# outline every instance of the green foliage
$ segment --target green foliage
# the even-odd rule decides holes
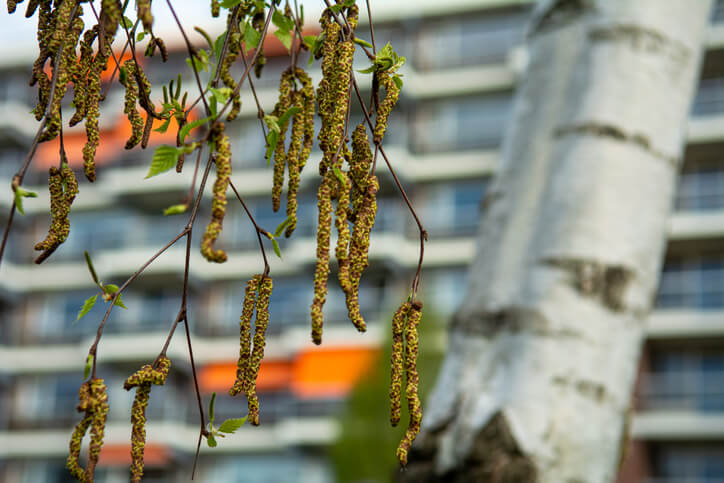
[[[399,69],[406,62],[406,58],[403,56],[399,56],[393,49],[389,41],[376,55],[375,59],[372,65],[368,69],[359,70],[360,73],[371,73],[377,71],[381,72],[388,71],[393,72]]]
[[[337,481],[341,482],[390,483],[394,482],[399,471],[399,464],[396,457],[396,448],[405,432],[408,418],[406,402],[403,395],[403,410],[401,422],[396,428],[390,426],[389,386],[390,380],[391,334],[388,329],[383,344],[384,349],[375,363],[349,397],[346,408],[340,416],[341,431],[340,436],[329,450]],[[438,318],[426,307],[426,312],[420,325],[420,348],[418,366],[421,375],[420,394],[424,403],[434,383],[443,355],[439,350],[435,339],[441,336],[442,328]],[[384,312],[391,314],[392,310]],[[385,321],[386,327],[390,321]]]
[[[76,321],[78,321],[90,312],[90,311],[94,306],[97,300],[97,294],[86,299],[77,316]]]
[[[165,216],[175,215],[184,213],[188,210],[188,205],[186,204],[176,204],[164,209],[163,214]]]
[[[225,419],[217,429],[214,425],[214,408],[216,396],[215,391],[211,396],[208,409],[209,421],[207,429],[208,434],[206,435],[207,445],[212,448],[218,445],[216,438],[219,437],[226,437],[221,433],[232,434],[240,428],[246,422],[247,417]]]
[[[94,356],[91,354],[89,354],[86,359],[86,362],[84,368],[84,375],[83,379],[85,380],[88,379],[89,375],[90,375],[94,359]]]
[[[191,144],[178,147],[163,145],[158,146],[154,152],[149,170],[145,178],[149,178],[165,172],[176,166],[180,155],[182,154],[189,154],[199,147],[198,143],[191,143]]]
[[[15,198],[15,203],[17,211],[22,215],[24,215],[23,200],[24,197],[32,198],[36,198],[38,196],[37,193],[24,189],[20,187],[17,187],[14,194]]]

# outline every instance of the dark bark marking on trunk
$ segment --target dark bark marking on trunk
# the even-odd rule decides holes
[[[538,471],[532,459],[522,452],[503,414],[499,412],[494,415],[477,435],[470,453],[465,460],[452,471],[442,474],[435,474],[433,460],[437,447],[433,437],[427,437],[424,444],[413,444],[408,470],[400,473],[398,481],[406,483],[428,483],[439,482],[462,483],[536,483]]]
[[[608,124],[592,121],[583,123],[559,127],[554,130],[554,136],[560,138],[573,134],[583,134],[598,137],[607,138],[621,142],[634,144],[655,157],[664,161],[676,168],[679,166],[680,160],[678,156],[672,156],[658,150],[653,147],[649,138],[641,133],[628,133],[616,126]]]
[[[635,277],[635,272],[630,268],[619,265],[606,265],[596,261],[577,259],[550,258],[542,261],[542,263],[562,269],[570,274],[570,283],[581,295],[595,299],[599,301],[611,311],[620,312],[627,310],[625,300],[626,291]]]
[[[511,333],[524,332],[552,337],[567,338],[581,338],[585,335],[575,330],[563,328],[559,329],[552,328],[550,321],[539,312],[535,310],[516,308],[507,308],[498,311],[480,312],[463,316],[459,314],[455,315],[452,322],[452,330],[463,332],[470,335],[478,335],[488,338],[492,338],[504,332]]]
[[[669,56],[676,64],[685,64],[691,57],[691,50],[684,44],[656,30],[642,26],[629,24],[619,24],[610,26],[593,28],[589,32],[589,38],[594,42],[621,42],[629,44],[633,49],[646,52],[663,54]]]

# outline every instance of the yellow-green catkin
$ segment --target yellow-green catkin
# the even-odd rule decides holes
[[[133,59],[129,59],[122,65],[127,74],[120,79],[125,88],[125,95],[124,112],[127,116],[132,128],[132,132],[130,137],[125,144],[125,149],[131,149],[141,142],[144,130],[144,121],[136,107],[139,94],[139,87],[137,83],[136,76],[137,64]]]
[[[382,140],[387,129],[388,121],[389,116],[393,108],[399,99],[400,91],[394,81],[393,77],[387,72],[375,72],[380,86],[384,87],[386,92],[384,100],[379,105],[376,113],[375,126],[373,138],[374,144],[379,144]]]
[[[15,12],[17,5],[17,3],[20,3],[24,0],[7,0],[7,5],[8,13],[11,14]]]
[[[297,222],[298,192],[301,178],[300,157],[303,142],[304,130],[304,101],[301,92],[296,91],[292,93],[293,105],[301,110],[292,116],[292,120],[291,137],[288,150],[285,157],[289,176],[287,196],[286,214],[289,220],[285,233],[286,238],[291,236],[296,227]]]
[[[345,293],[353,289],[349,279],[350,271],[348,255],[351,236],[347,218],[350,202],[350,195],[352,183],[347,173],[338,170],[337,187],[337,206],[335,212],[335,225],[338,233],[335,254],[338,264],[338,278],[341,287]]]
[[[256,275],[247,282],[245,292],[240,319],[240,351],[237,366],[236,380],[233,386],[229,391],[229,395],[233,396],[246,391],[246,376],[250,362],[251,340],[251,322],[256,304],[257,293],[261,280],[261,275]]]
[[[365,193],[356,216],[350,243],[349,256],[349,282],[351,289],[345,291],[346,303],[348,311],[348,316],[358,330],[363,331],[366,327],[359,305],[359,286],[362,273],[368,267],[368,254],[370,242],[370,234],[375,222],[377,208],[376,195],[379,188],[379,183],[376,176],[371,175],[369,179]]]
[[[321,65],[322,77],[317,88],[318,110],[322,123],[318,136],[319,146],[322,151],[323,155],[319,165],[319,175],[324,175],[327,170],[331,155],[326,154],[331,150],[330,134],[332,126],[335,102],[334,91],[338,74],[336,63],[336,49],[341,31],[339,26],[326,10],[320,20],[324,33],[324,40],[321,47],[322,61]]]
[[[94,474],[103,442],[105,424],[109,407],[106,389],[103,379],[95,378],[82,384],[79,391],[79,403],[77,407],[78,412],[85,413],[83,418],[76,426],[71,438],[69,455],[66,462],[66,466],[74,477],[80,481],[87,482],[94,482]],[[84,470],[80,465],[79,457],[82,439],[89,427],[91,433],[88,454],[87,466]]]
[[[113,38],[106,29],[102,44],[94,58],[91,68],[88,75],[87,88],[87,93],[85,113],[86,118],[85,125],[87,141],[83,149],[84,169],[85,176],[90,182],[94,182],[96,178],[95,165],[95,155],[100,140],[99,125],[99,119],[100,115],[99,104],[101,97],[101,73],[105,70],[111,54],[111,46]]]
[[[256,315],[255,330],[251,355],[246,374],[246,392],[248,407],[248,419],[252,425],[259,425],[259,416],[260,408],[258,398],[256,394],[256,382],[264,353],[266,337],[266,332],[269,321],[269,303],[273,286],[272,279],[267,276],[265,277],[261,276],[258,291],[256,303]]]
[[[35,263],[40,263],[53,253],[68,237],[70,228],[69,216],[71,205],[78,192],[78,183],[72,170],[64,160],[61,169],[52,166],[49,170],[50,211],[52,218],[51,224],[46,238],[34,246],[34,250],[45,252],[36,259]]]
[[[356,214],[359,210],[368,186],[372,159],[372,154],[370,148],[365,124],[362,122],[354,130],[352,136],[352,153],[350,167],[350,175],[353,186],[353,192],[351,198],[351,205],[352,221],[356,220]]]
[[[289,120],[279,125],[278,140],[274,152],[272,199],[273,209],[275,212],[279,210],[281,202],[281,195],[283,188],[286,163],[285,138]],[[272,115],[280,119],[292,105],[293,72],[290,67],[282,73],[280,81],[279,92],[279,97],[273,111]]]
[[[137,16],[141,21],[143,25],[145,31],[150,32],[152,31],[153,24],[154,20],[153,16],[151,12],[151,0],[136,0]]]
[[[314,277],[314,296],[310,311],[312,322],[312,341],[317,345],[321,344],[323,324],[323,307],[326,301],[328,275],[329,277],[329,256],[332,214],[332,199],[336,178],[332,171],[328,171],[325,175],[319,188],[317,196],[318,204],[317,249],[316,258],[317,258]]]
[[[407,430],[397,449],[397,456],[401,466],[406,466],[409,450],[419,431],[422,419],[422,412],[419,394],[419,377],[417,367],[417,361],[419,345],[418,334],[418,328],[422,313],[422,302],[416,301],[411,304],[406,326],[404,330],[405,344],[406,396],[409,414],[409,422]]]
[[[392,338],[391,371],[389,396],[390,398],[390,421],[392,426],[397,426],[400,420],[401,414],[401,397],[404,367],[404,331],[406,323],[412,303],[405,301],[394,314],[392,320]]]
[[[220,15],[220,4],[219,0],[211,0],[211,10],[212,16],[216,18]]]
[[[222,263],[227,260],[227,254],[222,249],[214,249],[214,245],[222,229],[227,203],[226,192],[228,188],[231,174],[231,151],[228,137],[224,132],[225,127],[223,123],[217,123],[211,137],[216,146],[216,155],[215,159],[216,169],[216,178],[213,189],[213,195],[211,219],[202,238],[201,247],[201,253],[209,262]]]
[[[63,46],[60,59],[58,63],[55,88],[45,129],[40,138],[41,142],[47,141],[53,139],[58,136],[62,125],[61,114],[61,104],[67,90],[68,83],[72,80],[74,72],[77,68],[76,44],[84,28],[84,24],[80,17],[82,14],[82,9],[78,8],[76,15],[72,20],[70,26],[62,40]],[[59,25],[59,21],[55,24],[65,29],[65,25]],[[72,3],[66,0],[65,4]]]
[[[122,19],[121,4],[119,0],[101,0],[101,12],[100,16],[106,35],[110,37],[107,41],[111,42],[117,31],[119,25]]]
[[[170,368],[170,360],[162,355],[157,362],[157,368],[151,365],[145,365],[139,370],[127,378],[124,384],[124,389],[128,391],[136,387],[136,392],[131,412],[132,429],[131,434],[131,482],[140,482],[144,471],[144,455],[146,436],[146,410],[149,402],[152,385],[164,385]]]
[[[98,27],[97,25],[84,32],[83,39],[80,43],[80,58],[73,81],[74,96],[73,100],[73,104],[76,110],[74,114],[69,121],[69,126],[74,126],[84,119],[86,115],[88,80],[93,61],[94,54],[92,45],[98,34]]]

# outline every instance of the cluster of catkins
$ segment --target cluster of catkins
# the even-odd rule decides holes
[[[76,426],[71,438],[69,455],[66,462],[66,467],[77,480],[83,482],[93,482],[95,469],[97,464],[103,442],[105,424],[109,408],[108,403],[108,397],[103,379],[94,378],[81,385],[79,392],[79,403],[77,407],[78,412],[85,413],[83,418]],[[90,426],[91,434],[86,469],[82,467],[79,462],[82,440]]]
[[[49,171],[50,210],[52,221],[46,238],[34,246],[34,250],[43,252],[36,258],[35,262],[40,263],[53,253],[68,237],[70,228],[69,216],[71,205],[78,192],[78,184],[75,175],[64,158],[60,169],[52,166]]]
[[[143,148],[147,147],[155,114],[152,107],[149,110],[151,86],[139,64],[133,59],[129,59],[123,64],[123,68],[125,75],[120,76],[120,81],[125,87],[125,93],[124,112],[127,116],[132,128],[132,132],[130,137],[125,144],[125,149],[131,149],[140,143]],[[145,122],[136,107],[139,102],[145,108],[147,115]]]
[[[282,73],[279,90],[280,94],[272,115],[278,118],[283,118],[285,113],[290,109],[295,109],[291,119],[287,118],[279,127],[280,131],[277,144],[273,154],[274,158],[272,201],[274,211],[279,211],[286,169],[289,178],[288,183],[286,212],[289,221],[284,235],[289,238],[297,226],[297,198],[300,182],[301,173],[310,155],[314,136],[314,121],[315,107],[314,88],[310,77],[304,70],[298,67],[290,67]],[[291,138],[288,149],[285,151],[285,141],[287,130],[291,124]],[[297,82],[302,88],[298,89]]]
[[[400,420],[403,377],[403,370],[406,376],[406,387],[405,392],[409,414],[409,421],[407,430],[397,449],[397,456],[401,465],[406,466],[409,450],[420,429],[422,414],[421,404],[418,392],[419,388],[419,377],[417,367],[417,361],[419,345],[418,328],[422,313],[422,303],[418,301],[413,302],[405,301],[392,317],[392,332],[393,336],[391,364],[390,403],[391,412],[390,421],[393,426],[397,426]]]
[[[124,384],[124,389],[129,390],[136,387],[136,392],[131,412],[132,431],[131,436],[131,482],[140,482],[144,472],[144,454],[146,433],[145,429],[146,421],[146,410],[149,402],[152,385],[164,385],[170,368],[170,360],[164,356],[160,356],[155,367],[151,365],[145,365],[139,370],[127,378]]]
[[[240,352],[237,364],[237,371],[235,383],[229,391],[230,396],[235,396],[242,392],[246,394],[248,407],[248,418],[251,424],[259,426],[259,402],[256,392],[256,382],[264,352],[267,326],[269,322],[269,304],[273,285],[271,277],[261,274],[256,274],[247,282],[240,320]],[[256,309],[255,329],[252,347],[251,328],[251,322]]]

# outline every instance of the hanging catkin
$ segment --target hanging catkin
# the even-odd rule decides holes
[[[404,334],[405,322],[408,317],[411,306],[411,302],[405,302],[399,308],[392,317],[392,341],[390,393],[390,422],[393,427],[399,423],[401,415],[401,395],[403,379],[404,363]]]
[[[222,229],[227,203],[226,193],[230,181],[231,171],[231,151],[228,137],[224,132],[225,127],[223,123],[216,123],[211,138],[216,147],[216,155],[215,159],[216,169],[216,178],[213,189],[212,212],[210,221],[203,236],[201,244],[201,254],[209,261],[223,264],[227,259],[227,254],[221,249],[214,249],[214,245]]]
[[[124,111],[131,125],[132,131],[130,138],[125,142],[125,149],[131,149],[142,141],[144,129],[144,121],[136,107],[139,94],[139,86],[136,80],[137,63],[132,59],[128,59],[123,65],[126,75],[119,78],[125,89],[125,96]]]
[[[404,353],[405,357],[406,387],[406,396],[409,414],[409,422],[407,430],[397,449],[397,456],[401,466],[406,466],[409,450],[419,431],[422,418],[422,412],[419,394],[419,377],[417,369],[417,361],[419,345],[418,334],[418,328],[422,313],[422,302],[416,301],[411,303],[406,324],[404,329],[405,347]]]
[[[240,319],[240,351],[237,366],[236,379],[234,385],[229,391],[230,396],[234,396],[242,392],[246,392],[246,375],[249,366],[251,354],[251,324],[256,304],[257,293],[261,280],[261,275],[256,275],[247,282],[245,292]]]
[[[285,142],[287,129],[289,121],[288,119],[279,126],[278,140],[274,152],[272,199],[273,209],[275,212],[279,210],[281,201],[281,194],[283,189],[286,160]],[[282,73],[280,81],[279,92],[279,97],[274,109],[272,115],[280,119],[292,105],[293,72],[290,67]]]
[[[93,50],[92,45],[97,36],[99,27],[97,25],[84,32],[83,39],[80,43],[80,58],[73,81],[74,96],[73,100],[73,104],[76,110],[74,114],[69,121],[69,125],[73,126],[79,123],[86,116],[86,112],[88,88],[88,79],[93,63]]]
[[[124,384],[124,389],[128,391],[135,387],[136,391],[131,412],[132,431],[131,436],[131,482],[140,482],[144,471],[144,455],[146,436],[146,410],[149,402],[152,385],[164,385],[170,368],[170,360],[163,355],[158,361],[156,369],[151,365],[145,365],[139,370],[127,378]]]
[[[51,224],[46,238],[34,246],[35,251],[44,251],[34,262],[40,263],[53,253],[68,237],[70,228],[69,216],[71,205],[78,192],[78,183],[72,170],[64,159],[61,169],[54,167],[49,168],[50,211],[52,218]]]
[[[318,204],[317,249],[317,259],[314,277],[314,296],[311,308],[312,330],[312,340],[317,345],[321,344],[323,323],[323,306],[326,300],[329,271],[329,255],[332,214],[332,199],[336,178],[331,170],[325,174],[317,194]]]
[[[389,116],[393,108],[399,99],[400,91],[389,72],[376,72],[375,75],[380,86],[384,87],[386,92],[384,100],[379,105],[376,113],[375,126],[373,140],[376,144],[381,143],[387,129]]]
[[[65,466],[78,481],[87,482],[94,482],[94,474],[103,442],[104,431],[108,410],[108,397],[103,379],[96,378],[82,384],[79,391],[79,403],[77,407],[78,412],[85,413],[83,418],[76,426],[71,438],[69,454]],[[91,433],[86,470],[81,467],[79,461],[82,439],[90,426]]]
[[[273,287],[272,278],[259,274],[253,277],[247,284],[240,325],[240,356],[237,366],[237,380],[229,392],[232,396],[244,391],[247,397],[248,413],[248,421],[254,425],[259,425],[259,413],[260,409],[258,397],[256,393],[256,382],[264,353],[267,329],[269,321],[269,303]],[[256,317],[253,345],[250,350],[250,322],[255,303]]]
[[[151,0],[136,0],[137,16],[141,21],[143,25],[145,31],[150,32],[152,31],[153,24],[154,20],[153,16],[151,12]]]

